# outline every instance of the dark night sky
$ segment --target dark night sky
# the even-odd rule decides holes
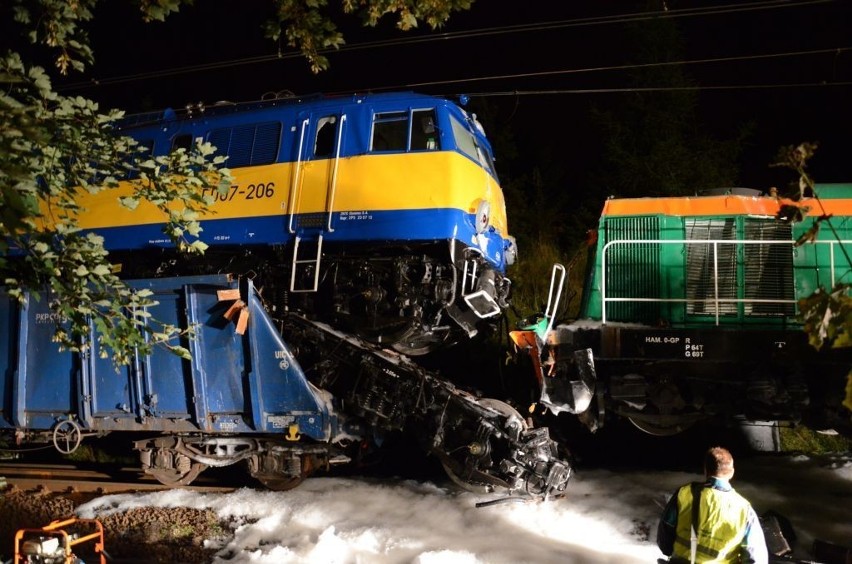
[[[487,97],[497,110],[489,129],[510,127],[525,154],[533,155],[554,144],[566,152],[566,165],[579,168],[588,160],[586,137],[595,135],[589,118],[590,108],[615,105],[622,94],[589,91],[629,86],[625,70],[529,75],[535,73],[578,70],[625,65],[635,61],[635,47],[628,42],[626,16],[638,13],[637,2],[617,1],[577,3],[536,0],[509,3],[491,0],[477,0],[470,11],[455,14],[437,37],[426,29],[405,33],[395,31],[389,17],[377,29],[362,29],[352,16],[340,21],[349,47],[329,55],[331,69],[313,76],[302,57],[275,58],[279,46],[263,38],[259,26],[266,16],[267,2],[204,0],[161,23],[142,24],[127,3],[103,2],[92,34],[97,62],[84,78],[72,76],[62,93],[84,95],[107,105],[135,111],[184,106],[187,102],[246,101],[259,99],[264,93],[287,90],[298,94],[400,89],[445,95],[507,92],[576,91],[582,92]],[[702,60],[821,50],[841,50],[817,54],[684,65],[687,75],[699,86],[699,121],[705,129],[720,139],[734,137],[742,123],[753,120],[755,128],[741,166],[741,185],[765,188],[776,180],[767,166],[781,145],[817,140],[821,146],[811,168],[818,181],[852,181],[850,167],[852,111],[852,53],[852,45],[852,0],[811,0],[727,2],[669,0],[668,5],[683,39],[682,60]],[[237,61],[260,56],[265,62],[222,65],[219,69],[197,70],[204,65]],[[363,48],[365,42],[398,40],[391,45]],[[459,38],[458,33],[487,30],[494,31]],[[545,23],[527,31],[516,26]],[[194,71],[166,73],[186,66]],[[98,86],[85,81],[99,78]],[[802,83],[810,86],[779,87]]]

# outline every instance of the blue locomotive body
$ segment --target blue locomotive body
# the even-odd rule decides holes
[[[156,158],[182,148],[190,150],[198,140],[214,144],[234,177],[227,193],[211,192],[210,212],[201,218],[201,239],[208,244],[207,271],[169,270],[169,276],[234,270],[235,256],[248,257],[236,269],[263,274],[263,286],[272,286],[292,306],[357,331],[363,336],[410,354],[425,353],[491,326],[508,304],[510,282],[504,274],[517,252],[507,226],[504,197],[494,168],[491,146],[475,117],[450,101],[411,93],[398,93],[328,98],[280,99],[244,104],[221,104],[179,113],[171,111],[126,119],[117,130],[134,138]],[[151,205],[128,210],[117,203],[123,191],[133,190],[132,178],[116,190],[85,197],[81,202],[80,226],[105,237],[105,246],[123,263],[136,266],[129,276],[150,277],[170,259],[162,253],[173,245],[160,229],[167,218]]]

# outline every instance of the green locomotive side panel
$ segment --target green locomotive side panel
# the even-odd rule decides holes
[[[609,203],[600,219],[594,259],[590,262],[580,316],[590,320],[674,327],[737,326],[759,328],[787,327],[798,324],[796,302],[819,288],[829,288],[839,282],[852,283],[852,261],[844,249],[852,249],[852,215],[833,201],[852,199],[852,184],[818,185],[817,192],[832,210],[831,227],[825,221],[816,229],[821,213],[805,209],[803,221],[791,224],[775,218],[780,202],[773,197],[729,195],[721,198],[648,198]],[[798,246],[793,242],[814,232],[815,243]],[[634,210],[654,210],[660,213],[628,213]],[[810,199],[807,206],[821,205],[817,199]],[[696,209],[707,213],[689,213]]]
[[[838,282],[852,283],[852,267],[849,260],[852,255],[852,217],[840,215],[834,212],[830,219],[830,223],[820,222],[818,215],[824,213],[817,202],[811,205],[813,215],[808,216],[793,226],[793,236],[795,240],[814,237],[815,225],[820,223],[815,235],[815,243],[807,243],[797,247],[794,251],[794,263],[796,271],[795,291],[797,299],[811,295],[819,288],[830,289]],[[815,193],[829,206],[836,200],[852,199],[852,184],[830,183],[815,185]]]

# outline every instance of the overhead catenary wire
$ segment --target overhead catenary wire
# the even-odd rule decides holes
[[[430,42],[476,38],[488,36],[543,31],[555,29],[635,22],[663,17],[672,18],[708,16],[750,11],[790,8],[837,2],[837,0],[764,0],[743,4],[728,4],[703,8],[691,8],[590,17],[555,21],[492,27],[456,32],[432,33],[425,35],[341,45],[338,49],[323,49],[318,52],[323,55],[341,52],[392,47]],[[183,66],[111,77],[95,78],[60,86],[56,90],[76,90],[194,73],[303,57],[301,53],[296,51],[287,53],[280,52],[244,58]]]
[[[852,81],[830,83],[789,83],[742,85],[713,85],[670,87],[635,87],[613,88],[563,89],[516,90],[506,91],[463,92],[467,97],[483,97],[549,95],[580,94],[630,93],[641,92],[665,92],[688,91],[737,90],[796,88],[807,88],[841,86],[852,86]]]
[[[563,69],[476,77],[423,82],[406,84],[405,87],[418,87],[488,81],[563,75],[596,72],[631,70],[644,69],[658,67],[713,63],[749,61],[766,59],[827,54],[837,54],[852,51],[852,47],[840,47],[827,49],[746,55],[727,57],[720,57],[690,60],[668,61],[653,63],[644,63],[572,69]]]

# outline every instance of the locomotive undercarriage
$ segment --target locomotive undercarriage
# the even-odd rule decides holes
[[[330,327],[296,316],[289,316],[284,334],[312,383],[331,392],[341,402],[340,411],[358,416],[374,434],[407,432],[415,436],[425,450],[438,458],[453,481],[470,490],[479,492],[504,491],[543,499],[563,493],[571,473],[570,465],[559,458],[556,443],[551,439],[547,428],[529,428],[527,422],[513,407],[499,400],[475,397],[391,351],[379,349],[367,342],[340,333]]]
[[[804,424],[815,430],[832,429],[852,437],[848,416],[844,411],[841,396],[850,361],[842,352],[817,354],[807,343],[805,336],[790,332],[762,331],[671,330],[621,325],[594,327],[564,325],[558,327],[546,344],[543,359],[543,404],[555,413],[566,410],[574,414],[593,431],[604,425],[608,416],[624,417],[645,433],[662,436],[673,435],[688,429],[699,421],[746,422],[784,421]],[[595,399],[584,412],[574,409],[577,397],[587,397],[593,394]],[[594,368],[584,376],[578,368],[586,365],[571,358],[584,353]]]
[[[375,245],[371,246],[325,244],[319,261],[296,265],[291,246],[244,247],[228,250],[211,248],[202,258],[176,257],[173,251],[163,250],[128,255],[113,253],[113,261],[122,264],[122,275],[126,278],[177,276],[228,272],[252,278],[274,316],[294,311],[331,324],[371,342],[410,356],[423,355],[459,341],[492,331],[501,311],[509,306],[510,281],[497,272],[478,252],[455,241],[440,241],[408,247]],[[314,250],[299,250],[309,256]]]
[[[289,293],[290,309],[299,310],[378,345],[392,348],[401,354],[419,356],[492,329],[499,313],[508,306],[510,282],[494,270],[481,256],[456,242],[439,242],[415,249],[392,247],[364,250],[351,247],[323,250],[317,293]],[[299,274],[307,281],[315,274],[310,267]]]
[[[638,361],[598,362],[598,372],[608,384],[606,395],[609,410],[628,419],[639,429],[649,434],[663,436],[676,434],[686,430],[701,420],[733,421],[739,416],[751,421],[801,421],[810,403],[808,388],[800,374],[777,367],[771,370],[756,366],[744,366],[738,363],[651,362]]]

